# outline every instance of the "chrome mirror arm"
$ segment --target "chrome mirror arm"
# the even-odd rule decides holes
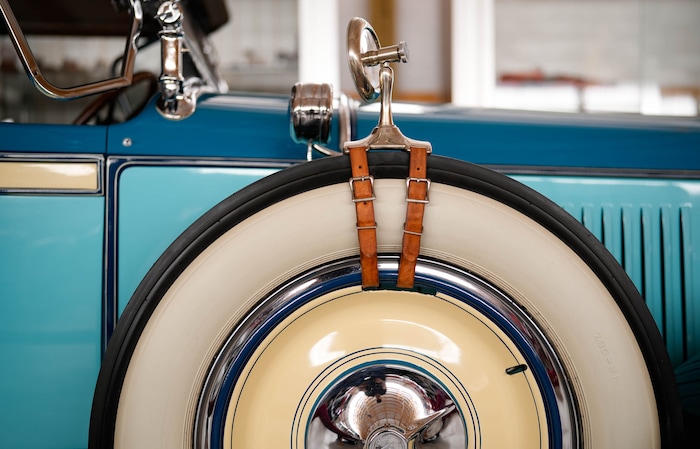
[[[370,102],[380,98],[380,111],[378,124],[366,138],[356,141],[349,141],[344,144],[344,150],[360,146],[369,149],[402,149],[410,151],[412,147],[426,148],[431,152],[431,143],[410,139],[403,135],[399,129],[394,123],[391,108],[393,90],[394,72],[388,63],[395,62],[408,62],[408,51],[404,41],[399,44],[386,47],[380,47],[379,41],[374,30],[368,22],[360,18],[354,18],[349,22],[347,39],[349,64],[358,93],[365,101]],[[367,68],[380,65],[378,80],[368,74]],[[362,46],[368,47],[364,52]]]
[[[130,32],[124,55],[121,75],[111,79],[68,88],[57,87],[48,81],[43,75],[14,14],[7,0],[0,0],[0,11],[7,27],[9,36],[22,63],[28,75],[39,91],[52,98],[67,100],[104,92],[131,85],[133,77],[135,59],[137,51],[137,40],[140,34],[143,18],[143,13],[140,0],[129,0],[133,18]]]

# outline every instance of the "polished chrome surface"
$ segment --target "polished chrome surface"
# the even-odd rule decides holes
[[[328,143],[331,137],[331,131],[333,116],[337,115],[337,122],[339,141],[340,145],[348,141],[352,134],[354,113],[353,106],[350,99],[345,95],[341,93],[337,98],[333,98],[333,90],[331,84],[297,83],[292,87],[289,110],[290,114],[290,135],[295,142],[307,145],[307,159],[311,161],[313,149],[326,156],[335,156],[342,155],[342,152],[333,150],[321,144]]]
[[[10,38],[28,75],[33,81],[38,90],[49,97],[60,99],[72,99],[105,92],[111,90],[131,85],[133,76],[135,58],[137,51],[136,42],[140,33],[143,18],[143,14],[140,0],[129,0],[133,20],[123,59],[122,74],[118,77],[93,83],[67,88],[56,87],[44,77],[14,14],[7,0],[0,0],[0,12],[4,18]]]
[[[361,54],[361,59],[363,66],[369,66],[378,65],[386,63],[397,62],[405,63],[408,62],[408,49],[404,41],[398,44],[380,48],[376,50],[369,50]]]
[[[330,420],[324,419],[322,432],[329,432],[340,436],[337,444],[364,442],[366,448],[377,448],[382,441],[390,440],[391,444],[399,444],[399,439],[388,433],[397,432],[408,445],[418,441],[435,442],[435,447],[465,447],[464,440],[470,438],[452,430],[457,426],[452,426],[450,431],[439,432],[458,412],[450,409],[450,393],[435,387],[435,383],[425,374],[418,375],[407,368],[378,363],[363,371],[359,369],[329,387],[323,399],[339,415]],[[419,258],[416,269],[417,279],[429,279],[436,284],[452,286],[469,294],[488,307],[496,311],[510,323],[533,350],[539,364],[546,370],[549,386],[554,392],[556,404],[550,404],[559,418],[561,426],[562,449],[578,448],[580,439],[574,394],[557,354],[535,322],[511,299],[488,282],[456,267],[441,262]],[[220,429],[213,429],[213,416],[217,401],[227,401],[227,392],[222,390],[228,371],[255,333],[268,323],[270,319],[303,293],[332,283],[336,280],[354,274],[359,277],[360,268],[358,259],[347,259],[325,265],[291,280],[265,297],[234,330],[217,355],[206,377],[195,414],[194,425],[194,448],[208,448]],[[419,418],[406,418],[401,414],[393,413],[389,428],[374,420],[355,422],[352,417],[360,412],[350,410],[342,404],[342,400],[353,400],[367,410],[381,403],[398,404],[421,402],[427,397],[441,399],[431,403],[428,414]],[[381,256],[379,262],[380,277],[398,271],[398,258],[394,256]],[[310,417],[307,432],[318,432],[318,425],[314,426]],[[421,431],[420,435],[401,433],[399,429],[410,432]],[[441,435],[443,445],[437,446],[437,435]],[[424,404],[412,410],[428,410]],[[411,410],[409,417],[418,416]],[[412,383],[411,388],[405,389],[407,383]]]
[[[382,430],[371,436],[365,447],[369,449],[401,449],[408,448],[408,443],[400,433],[392,429],[385,429],[387,430]]]
[[[355,125],[355,118],[357,107],[357,102],[351,99],[346,95],[341,93],[338,98],[336,108],[338,111],[338,117],[339,121],[338,125],[339,129],[339,145],[342,149],[344,143],[352,139],[353,133],[353,129]]]
[[[357,90],[361,98],[368,102],[376,100],[380,95],[381,87],[377,72],[369,69],[375,66],[386,66],[392,62],[408,63],[408,51],[405,42],[385,47],[381,47],[376,33],[373,28],[365,19],[355,17],[349,22],[347,33],[347,44],[349,68]]]
[[[290,130],[292,138],[295,142],[311,145],[315,143],[325,144],[329,141],[331,125],[333,114],[333,94],[332,85],[325,83],[297,83],[292,87],[290,102]]]
[[[379,82],[376,78],[376,73],[366,70],[365,65],[362,60],[363,53],[368,52],[376,51],[380,49],[379,40],[374,30],[366,20],[359,18],[353,18],[349,23],[347,31],[347,44],[349,68],[357,90],[361,98],[365,101],[369,102],[377,99],[380,93],[379,86]]]
[[[376,34],[368,22],[360,18],[354,18],[349,22],[347,35],[348,57],[351,72],[358,92],[365,101],[372,101],[380,97],[380,114],[378,124],[366,138],[356,141],[349,141],[344,144],[344,149],[355,147],[365,147],[369,149],[399,149],[408,150],[412,147],[426,148],[431,152],[431,143],[410,139],[403,135],[399,129],[394,123],[391,108],[393,91],[394,73],[388,63],[395,62],[408,62],[408,53],[405,43],[381,48]],[[374,66],[380,66],[377,78],[367,73],[367,69]]]
[[[447,419],[461,419],[449,394],[435,381],[425,374],[405,367],[377,364],[356,371],[341,379],[321,398],[312,414],[324,426],[309,425],[307,440],[320,440],[324,437],[312,434],[329,430],[346,444],[363,445],[365,449],[392,448],[407,448],[416,444],[436,441]],[[451,447],[466,447],[466,436],[463,432],[446,442]]]
[[[196,110],[196,91],[186,88],[183,72],[184,33],[182,26],[183,20],[183,12],[177,1],[165,1],[158,6],[157,17],[162,27],[160,34],[161,48],[161,74],[159,78],[161,96],[157,102],[158,110],[164,117],[174,120],[179,120],[190,116]]]
[[[193,26],[177,0],[163,2],[159,6],[156,16],[162,27],[159,34],[161,43],[161,74],[159,78],[160,90],[161,95],[157,102],[157,110],[165,117],[172,120],[180,120],[190,116],[196,111],[197,99],[200,94],[206,92],[225,92],[227,88],[226,83],[219,77],[212,59],[213,52],[204,35],[196,30]],[[183,74],[183,53],[188,53],[200,76],[186,79]]]
[[[379,122],[367,137],[356,141],[349,141],[344,144],[344,149],[356,147],[364,147],[370,149],[395,149],[410,150],[410,148],[427,148],[429,153],[433,149],[429,142],[414,140],[406,137],[394,123],[391,108],[394,72],[388,65],[382,67],[380,71],[381,98]]]

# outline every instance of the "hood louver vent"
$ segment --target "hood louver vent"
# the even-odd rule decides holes
[[[699,207],[693,208],[693,204],[700,205],[700,181],[672,180],[657,180],[561,177],[541,177],[519,176],[518,180],[534,188],[559,204],[595,235],[621,264],[644,298],[665,340],[672,362],[676,366],[696,354],[700,353],[700,307],[700,279],[698,246],[700,242],[699,218],[695,216]]]
[[[672,361],[677,364],[685,360],[689,352],[694,353],[698,348],[687,348],[689,336],[687,330],[696,327],[697,323],[692,323],[693,314],[686,311],[687,299],[692,292],[692,274],[687,271],[693,265],[689,259],[692,253],[690,242],[690,205],[675,207],[670,204],[633,206],[629,204],[615,205],[605,203],[600,206],[586,204],[577,208],[570,204],[563,204],[564,208],[586,226],[606,247],[620,263],[642,294],[666,342]]]

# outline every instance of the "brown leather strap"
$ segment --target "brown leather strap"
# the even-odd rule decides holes
[[[430,181],[427,177],[427,148],[416,148],[412,147],[410,151],[409,174],[407,181],[407,208],[401,254],[399,264],[397,287],[402,288],[412,288],[414,284],[416,263],[420,250],[420,243],[423,230],[423,219],[425,206],[428,202],[428,194]]]
[[[351,189],[356,210],[358,239],[360,251],[360,259],[362,278],[362,288],[379,287],[376,226],[373,201],[374,201],[373,180],[369,172],[366,147],[355,147],[348,150],[350,157],[352,177],[350,181]]]

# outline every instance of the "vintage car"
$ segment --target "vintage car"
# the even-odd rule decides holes
[[[55,98],[95,97],[73,125],[0,122],[0,448],[341,448],[651,448],[692,447],[697,413],[697,359],[700,349],[700,123],[692,119],[538,114],[466,109],[451,105],[392,105],[393,72],[390,63],[406,62],[405,44],[382,46],[368,21],[352,19],[347,36],[349,66],[360,97],[381,107],[361,107],[324,84],[290,84],[291,96],[223,94],[204,37],[224,16],[217,1],[122,0],[111,2],[131,17],[130,34],[119,77],[73,88],[56,87],[43,76],[8,1],[0,0],[8,32],[29,76],[40,90]],[[161,42],[161,74],[134,74],[139,40]],[[156,91],[134,112],[117,116],[114,103],[142,81]],[[14,2],[33,15],[45,11]]]

